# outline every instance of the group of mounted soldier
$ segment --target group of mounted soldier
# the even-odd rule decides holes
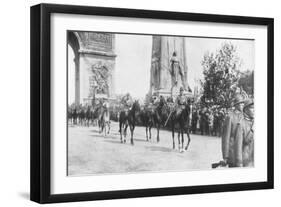
[[[146,139],[147,141],[151,140],[151,128],[154,127],[157,129],[156,141],[159,142],[160,140],[160,136],[159,132],[162,127],[167,127],[172,130],[173,148],[175,148],[175,144],[174,137],[176,131],[178,134],[178,140],[179,150],[182,152],[188,148],[190,142],[189,129],[190,116],[191,104],[190,100],[184,94],[184,89],[180,88],[179,94],[174,101],[172,97],[165,98],[164,96],[160,96],[153,94],[151,98],[146,101],[143,106],[137,107],[138,103],[134,102],[133,104],[128,94],[122,98],[121,102],[124,106],[124,110],[120,113],[119,124],[119,130],[121,137],[121,143],[122,141],[122,135],[126,136],[127,125],[130,126],[131,134],[131,143],[133,143],[133,134],[134,128],[137,122],[141,123],[146,129]],[[186,146],[184,148],[184,135],[186,133],[188,141]],[[135,110],[139,108],[138,112]],[[128,122],[126,125],[126,121]]]
[[[104,99],[105,98],[97,100],[93,100],[91,104],[86,104],[88,103],[82,104],[76,104],[74,103],[69,106],[67,111],[68,115],[68,122],[73,125],[89,126],[98,124],[101,133],[105,128],[107,125],[108,131],[107,129],[108,133],[110,129],[110,118],[109,103]]]

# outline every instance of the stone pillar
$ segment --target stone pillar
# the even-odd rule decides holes
[[[80,65],[79,61],[80,63],[79,59],[79,55],[77,52],[77,56],[76,54],[74,59],[75,67],[75,103],[78,104],[80,103],[80,72],[79,67]]]

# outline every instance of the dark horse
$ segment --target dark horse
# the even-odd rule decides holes
[[[164,126],[166,120],[167,120],[169,112],[169,108],[166,101],[164,97],[160,97],[160,100],[155,109],[153,115],[153,121],[155,126],[157,130],[157,134],[156,139],[158,143],[160,140],[159,131],[161,126]]]
[[[146,139],[147,141],[151,140],[151,129],[154,124],[154,111],[153,107],[147,106],[145,106],[143,110],[142,110],[140,115],[141,119],[142,122],[145,127],[146,131]]]
[[[126,142],[127,128],[129,126],[131,133],[131,144],[134,145],[133,135],[136,123],[138,118],[137,118],[140,111],[140,105],[138,101],[135,101],[132,106],[128,111],[123,110],[120,112],[119,119],[119,128],[121,143],[123,143],[123,137],[122,137],[124,134],[124,143]]]
[[[144,108],[141,114],[142,121],[146,129],[146,141],[151,140],[151,129],[154,125],[155,126],[157,130],[157,134],[156,139],[158,143],[160,140],[159,132],[161,126],[164,126],[164,124],[168,117],[169,112],[169,108],[166,101],[165,102],[165,98],[161,96],[158,103],[152,106],[148,106]]]
[[[185,148],[185,150],[187,150],[191,141],[189,132],[190,118],[191,109],[190,104],[187,100],[184,105],[181,105],[172,110],[171,115],[169,120],[172,132],[173,144],[173,149],[175,148],[174,135],[176,130],[178,133],[178,143],[180,152],[183,152],[184,146],[184,133],[186,133],[187,134],[188,142]]]

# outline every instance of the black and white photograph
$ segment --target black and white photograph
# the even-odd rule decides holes
[[[67,151],[66,162],[67,176],[91,176],[95,175],[193,171],[204,170],[225,170],[236,168],[255,168],[254,101],[255,39],[203,36],[183,36],[158,34],[116,33],[101,31],[91,31],[69,30],[66,32],[67,92],[67,130]]]
[[[40,203],[66,202],[196,194],[266,189],[274,189],[274,81],[274,18],[255,16],[236,16],[230,13],[200,13],[153,10],[75,5],[40,4],[31,7],[31,71],[30,76],[31,90],[30,183],[31,200]]]

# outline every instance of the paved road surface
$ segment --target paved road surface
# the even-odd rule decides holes
[[[182,153],[178,151],[177,138],[175,139],[176,149],[172,150],[172,139],[170,131],[160,130],[160,142],[156,143],[156,130],[152,129],[152,141],[147,142],[145,136],[145,127],[136,127],[135,132],[134,146],[131,146],[127,136],[127,143],[120,143],[120,137],[118,131],[118,125],[115,121],[111,125],[112,128],[110,134],[105,137],[98,133],[98,128],[93,126],[89,127],[73,126],[69,126],[68,155],[68,175],[88,175],[93,174],[118,173],[125,173],[151,171],[178,171],[210,169],[212,163],[221,160],[221,150],[220,138],[207,136],[191,135],[191,142],[188,150]]]

